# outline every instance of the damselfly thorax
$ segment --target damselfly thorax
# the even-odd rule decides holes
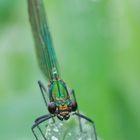
[[[50,103],[49,101],[48,105],[48,109],[50,113],[55,115],[61,120],[65,119],[65,120],[69,119],[70,115],[70,114],[72,111],[76,111],[77,107],[77,103],[71,99],[70,94],[65,82],[62,79],[56,78],[52,80],[51,80],[48,85],[48,90]]]

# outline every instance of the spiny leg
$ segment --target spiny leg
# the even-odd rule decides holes
[[[35,136],[36,140],[39,140],[36,134],[32,125],[32,129],[31,129],[34,136]],[[44,134],[42,135],[42,131],[39,126],[36,126],[39,130],[42,136],[44,137]],[[45,140],[47,140],[45,139]],[[40,130],[41,130],[41,131]]]
[[[96,129],[94,121],[93,121],[89,118],[79,113],[76,112],[72,114],[78,116],[79,116],[79,117],[84,119],[91,123],[92,123],[93,127],[94,131],[93,129],[95,136],[95,140],[97,140],[97,136]]]
[[[38,117],[35,121],[35,123],[32,127],[32,131],[34,135],[36,138],[36,140],[38,140],[37,135],[35,133],[34,129],[36,126],[45,140],[46,140],[46,139],[40,127],[39,126],[40,123],[38,122],[42,122],[44,120],[45,122],[46,118],[49,118],[47,117],[51,118],[49,117],[50,115],[51,114],[47,115],[44,115],[40,117]],[[38,123],[39,123],[39,124],[38,125]]]
[[[44,115],[42,116],[41,116],[36,119],[35,120],[34,122],[36,123],[37,122],[45,118],[47,118],[45,117],[49,115]]]
[[[48,109],[48,104],[47,104],[47,100],[45,95],[47,95],[48,96],[48,93],[47,90],[41,81],[38,81],[38,82],[46,107]],[[55,123],[55,119],[53,117],[52,119],[54,124]],[[44,93],[44,92],[46,92]],[[49,98],[47,97],[49,99]],[[46,93],[46,94],[45,94]]]
[[[73,89],[70,91],[70,93],[73,97],[74,101],[77,103],[77,101],[75,93]],[[79,123],[80,131],[83,132],[81,120],[82,119],[78,116]],[[77,105],[77,113],[79,113],[79,109]]]
[[[35,120],[35,124],[36,123],[39,121],[44,120],[44,117],[45,119],[48,115],[45,115],[41,116]],[[44,139],[46,139],[40,127],[39,128],[39,124],[37,127]],[[49,115],[51,115],[53,119],[55,119],[53,117],[55,117],[50,114]]]
[[[37,127],[41,134],[44,139],[46,140],[46,138],[44,134],[39,126],[39,124]]]
[[[44,116],[42,116],[36,119],[35,122],[39,122],[37,121],[42,120],[47,116],[45,114]],[[44,135],[40,127],[39,128],[39,124],[37,127],[43,137],[44,137]]]
[[[44,139],[47,140],[45,137],[45,136],[42,131],[40,127],[38,126],[40,125],[35,126],[37,127],[41,134]],[[38,140],[37,135],[36,136],[35,132],[33,128],[32,131],[33,133],[36,138],[36,140]]]
[[[48,107],[47,100],[45,96],[45,93],[46,93],[47,96],[49,96],[47,95],[47,91],[45,87],[41,81],[38,81],[38,83],[46,106],[46,109]],[[44,92],[46,92],[44,93]]]
[[[36,127],[38,128],[42,136],[45,140],[47,140],[45,137],[45,136],[42,131],[40,127],[39,128],[39,124],[43,123],[44,121],[48,120],[53,117],[55,117],[50,114],[48,115],[44,115],[36,119],[34,124],[31,129],[32,129],[32,131],[36,139],[37,140],[39,140],[34,130]]]

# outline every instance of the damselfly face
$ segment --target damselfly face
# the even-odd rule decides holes
[[[50,85],[49,86],[50,104],[49,102],[48,108],[49,112],[53,114],[56,114],[59,119],[61,120],[65,119],[66,121],[70,116],[70,112],[75,111],[76,111],[77,107],[77,103],[76,103],[70,99],[70,95],[69,94],[66,86],[64,82],[60,79],[56,80],[51,81]]]
[[[68,98],[65,102],[63,99],[60,99],[60,100],[56,102],[57,106],[57,117],[61,120],[65,119],[65,120],[69,119],[70,115],[69,116],[70,111],[71,113],[70,102]]]

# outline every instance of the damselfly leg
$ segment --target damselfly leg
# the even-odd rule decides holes
[[[76,112],[72,114],[75,115],[79,117],[80,118],[84,119],[89,122],[93,125],[93,131],[95,136],[95,140],[97,140],[96,128],[95,125],[94,121],[93,121],[89,118],[88,117]]]
[[[41,81],[38,81],[39,86],[44,100],[46,108],[48,109],[47,99],[49,99],[48,91],[47,90]],[[52,119],[55,124],[55,119],[53,117]],[[45,93],[44,94],[44,92],[45,92]]]
[[[40,88],[42,95],[43,98],[46,106],[47,108],[48,106],[47,102],[48,96],[47,90],[41,81],[38,81],[38,84]],[[45,92],[45,93],[44,94],[44,92]],[[47,97],[46,98],[46,96],[47,96]]]
[[[37,140],[39,140],[38,137],[35,132],[34,129],[37,127],[41,134],[44,139],[45,140],[47,140],[43,132],[39,126],[40,124],[54,117],[50,114],[46,115],[44,115],[40,117],[37,118],[34,123],[31,129],[32,129],[32,131],[36,139]]]
[[[70,91],[70,95],[72,99],[73,97],[74,102],[77,103],[77,101],[75,93],[73,89],[71,90]],[[82,128],[81,118],[78,116],[79,123],[80,131],[82,132],[83,131]],[[79,109],[77,105],[77,111],[75,112],[79,113]]]
[[[81,119],[81,118],[84,119],[89,122],[92,123],[93,127],[93,129],[95,136],[95,140],[97,140],[96,128],[95,125],[94,121],[93,121],[89,118],[81,114],[80,114],[78,106],[77,107],[77,111],[72,114],[78,116],[79,123],[80,131],[83,132],[82,124]],[[76,103],[77,103],[77,101],[75,93],[73,89],[70,91],[70,94]]]

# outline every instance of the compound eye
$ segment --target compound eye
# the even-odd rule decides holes
[[[71,105],[72,108],[72,111],[76,111],[77,109],[77,103],[74,101],[70,102],[72,103],[72,107]]]
[[[48,109],[51,114],[54,114],[56,110],[56,104],[54,102],[50,102],[48,105]]]

